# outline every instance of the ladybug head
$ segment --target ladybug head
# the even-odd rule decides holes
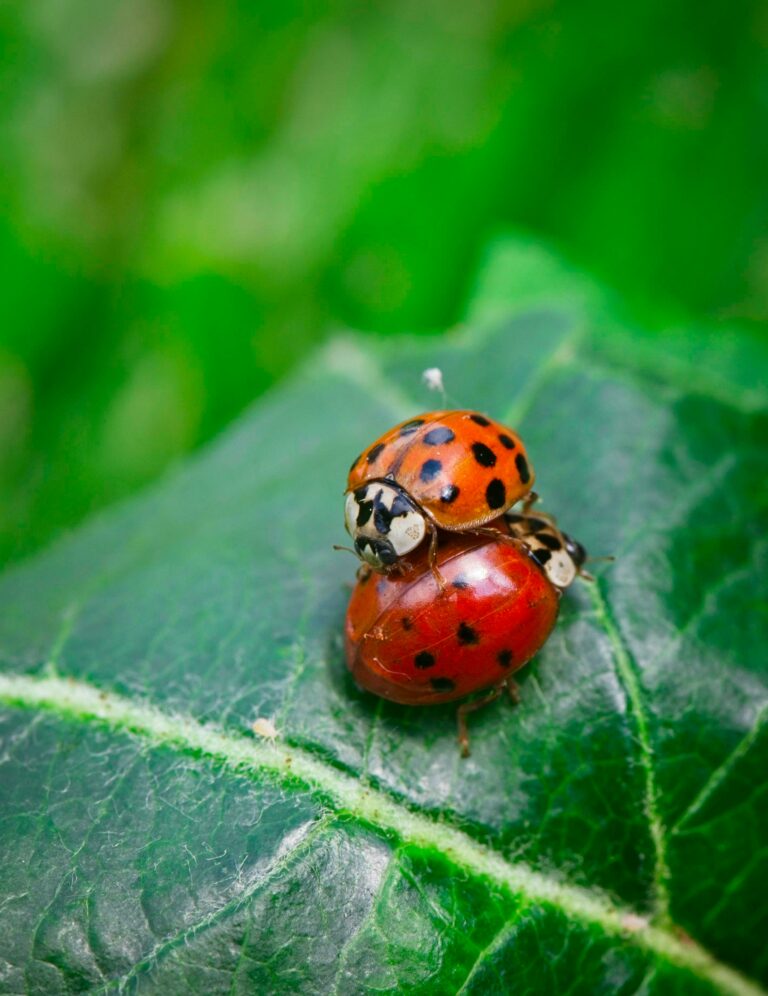
[[[582,568],[587,558],[586,550],[580,543],[558,529],[554,518],[546,513],[540,512],[534,515],[507,513],[506,517],[511,533],[525,544],[531,557],[537,562],[554,586],[561,592],[570,586],[578,575],[585,576]]]
[[[397,563],[401,557],[416,548],[426,535],[426,525],[422,512],[398,486],[388,481],[374,479],[347,495],[345,507],[345,526],[354,542],[354,547],[359,557],[377,571],[385,571]]]
[[[355,539],[354,548],[359,557],[369,565],[380,571],[392,566],[397,562],[398,556],[389,540],[374,539],[366,536],[362,536]]]

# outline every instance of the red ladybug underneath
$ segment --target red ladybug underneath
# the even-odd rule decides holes
[[[359,686],[393,702],[412,705],[445,703],[490,688],[487,696],[458,707],[459,737],[463,755],[469,754],[465,714],[498,697],[504,689],[517,690],[510,676],[528,662],[545,643],[557,619],[561,589],[540,560],[540,546],[531,549],[518,537],[525,533],[526,518],[513,516],[512,528],[505,517],[491,523],[511,540],[453,534],[442,539],[436,561],[446,585],[442,593],[430,568],[428,551],[422,550],[409,559],[411,568],[406,574],[381,576],[364,569],[352,593],[346,617],[346,661]],[[549,517],[531,517],[539,545],[544,532],[549,548],[571,558],[575,567],[570,580],[580,573],[585,551],[557,529]]]

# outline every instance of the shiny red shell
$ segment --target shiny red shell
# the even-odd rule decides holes
[[[531,490],[534,474],[519,435],[500,423],[474,411],[455,410],[425,413],[395,426],[383,435],[354,461],[348,476],[347,491],[353,491],[370,480],[387,479],[399,484],[439,527],[449,531],[460,531],[484,524],[497,517]]]
[[[347,662],[358,686],[394,702],[417,705],[447,702],[501,683],[533,657],[544,644],[556,621],[559,605],[559,593],[531,557],[517,547],[490,538],[453,535],[441,541],[436,562],[448,585],[443,595],[428,565],[426,552],[411,559],[413,569],[406,575],[370,573],[356,583],[348,608],[345,629]],[[503,521],[493,524],[504,530]]]

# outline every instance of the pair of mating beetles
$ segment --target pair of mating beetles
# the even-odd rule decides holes
[[[560,595],[584,570],[585,548],[558,529],[554,519],[545,513],[532,514],[534,473],[519,435],[477,411],[430,412],[395,426],[359,455],[350,468],[346,491],[345,524],[362,564],[346,616],[346,651],[348,664],[358,685],[392,701],[407,704],[445,703],[485,689],[488,694],[458,707],[459,741],[463,755],[469,754],[466,714],[495,699],[506,689],[515,698],[518,690],[511,676],[542,647],[556,621]],[[520,515],[510,511],[517,502],[523,502]]]

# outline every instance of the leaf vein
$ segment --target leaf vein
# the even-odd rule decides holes
[[[169,952],[184,945],[190,940],[197,937],[248,904],[256,896],[282,871],[291,866],[328,827],[334,818],[334,814],[327,814],[313,823],[310,827],[290,849],[279,855],[263,876],[248,889],[202,919],[156,945],[152,950],[118,978],[112,979],[96,991],[96,995],[115,991],[122,992],[129,983],[140,974],[151,971]],[[232,984],[234,987],[247,947],[249,930],[244,936],[239,959],[232,974]]]
[[[718,961],[696,942],[682,942],[666,927],[647,924],[630,911],[615,904],[600,892],[572,885],[554,876],[511,861],[462,831],[420,814],[301,749],[262,743],[197,722],[191,717],[167,713],[146,702],[135,702],[83,682],[21,675],[0,675],[0,700],[26,709],[45,709],[73,720],[102,723],[112,730],[132,734],[152,745],[178,750],[188,756],[211,760],[243,775],[259,773],[282,782],[289,779],[324,797],[338,811],[347,812],[404,842],[438,852],[475,875],[531,903],[541,904],[589,926],[598,926],[609,935],[627,938],[648,952],[713,983],[734,996],[766,996],[765,991],[733,969]],[[630,662],[598,594],[599,602],[626,670]]]
[[[725,780],[739,761],[747,754],[759,736],[768,718],[768,701],[762,705],[757,714],[754,724],[720,765],[711,775],[694,800],[672,827],[669,831],[671,835],[679,833],[684,825],[700,811]]]
[[[669,871],[666,854],[665,829],[659,811],[659,795],[654,766],[654,756],[647,715],[638,678],[638,669],[616,624],[609,611],[608,605],[599,587],[599,581],[595,581],[589,589],[597,621],[603,629],[612,647],[614,661],[618,675],[627,695],[636,726],[639,758],[644,780],[644,805],[648,827],[654,847],[654,862],[655,916],[658,923],[665,924],[669,922]]]

